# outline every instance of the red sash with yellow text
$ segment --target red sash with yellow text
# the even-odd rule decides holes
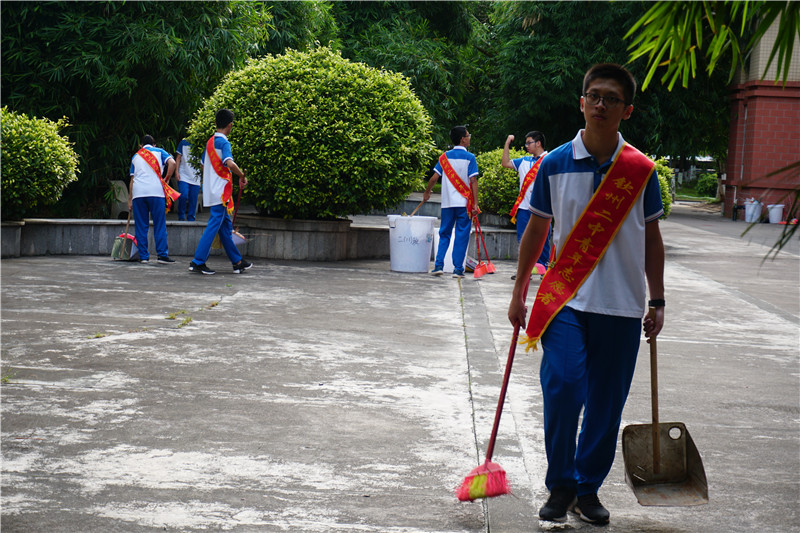
[[[546,152],[539,157],[539,158],[531,167],[524,177],[520,192],[510,212],[511,220],[512,224],[516,222],[516,214],[530,187],[533,183],[538,172],[539,167],[543,159],[547,152]]]
[[[626,143],[572,229],[554,264],[546,273],[539,287],[526,331],[528,349],[534,348],[550,323],[562,308],[572,299],[602,258],[644,189],[655,167],[652,161],[632,146]]]
[[[168,185],[165,181],[161,179],[161,168],[154,153],[142,147],[137,153],[153,170],[156,174],[163,189],[165,197],[166,208],[169,209],[174,201],[180,197],[180,193]]]
[[[233,213],[234,209],[233,194],[233,183],[231,170],[223,164],[221,158],[217,153],[214,144],[215,135],[207,141],[206,152],[213,169],[220,178],[226,181],[221,198],[229,215]]]
[[[460,194],[467,199],[467,213],[471,218],[474,201],[471,188],[463,182],[449,161],[445,152],[439,158],[439,162],[445,175],[456,190]]]

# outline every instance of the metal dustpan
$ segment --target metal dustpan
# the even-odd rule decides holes
[[[134,259],[134,257],[138,257],[138,249],[135,236],[128,233],[128,231],[131,215],[130,211],[129,211],[125,228],[125,232],[114,238],[111,255],[112,259],[129,261]]]
[[[639,503],[644,506],[694,506],[708,503],[707,481],[701,457],[685,425],[680,422],[659,423],[658,416],[657,373],[657,357],[656,340],[654,336],[650,341],[651,385],[653,424],[627,425],[623,430],[622,443],[626,482],[633,491]]]

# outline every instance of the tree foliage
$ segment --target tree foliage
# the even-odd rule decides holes
[[[280,54],[288,49],[301,50],[307,50],[319,45],[327,46],[335,44],[338,39],[338,27],[333,15],[333,3],[317,0],[295,1],[278,1],[263,2],[264,9],[268,9],[271,17],[271,23],[268,29],[268,41],[261,44],[258,55],[269,54]]]
[[[777,58],[777,71],[784,81],[788,78],[795,38],[800,38],[800,4],[796,2],[734,1],[713,0],[698,2],[658,1],[632,25],[625,38],[634,36],[629,46],[631,61],[646,56],[648,67],[647,74],[642,85],[646,88],[660,67],[666,67],[660,81],[671,89],[679,79],[684,88],[689,88],[689,80],[695,78],[700,56],[707,59],[705,69],[709,75],[729,56],[728,82],[732,80],[737,67],[743,67],[748,53],[763,37],[774,22],[778,21],[777,36],[761,78],[766,76],[773,61]]]
[[[576,2],[566,3],[544,2],[511,2],[497,4],[491,18],[495,32],[495,49],[499,50],[496,64],[496,106],[482,106],[494,115],[484,123],[489,130],[478,132],[494,139],[504,139],[509,132],[521,138],[525,131],[536,129],[545,132],[550,149],[570,140],[585,123],[578,106],[584,73],[593,64],[603,62],[627,63],[628,55],[627,46],[623,38],[634,21],[646,11],[646,4],[638,2],[600,2],[591,4],[592,18],[585,17],[588,4]],[[637,93],[632,117],[619,126],[623,136],[643,151],[664,155],[687,156],[713,152],[716,156],[727,148],[729,105],[724,81],[703,79],[694,81],[691,93],[671,93],[661,86]],[[627,66],[640,82],[644,75],[644,61],[637,61]]]
[[[72,125],[70,135],[81,155],[82,177],[78,185],[68,190],[60,214],[72,215],[94,211],[103,206],[102,196],[110,179],[127,178],[129,159],[143,134],[151,134],[171,148],[193,111],[227,71],[238,65],[266,39],[269,14],[259,3],[225,2],[2,2],[2,104],[14,110],[54,118],[68,116]]]
[[[712,77],[727,57],[730,61],[728,83],[732,80],[736,67],[744,67],[745,59],[757,43],[761,41],[770,27],[778,20],[777,34],[762,77],[766,76],[773,61],[777,58],[777,72],[784,82],[788,79],[795,39],[800,38],[800,3],[752,1],[735,2],[719,0],[699,3],[657,1],[634,25],[625,36],[630,37],[638,33],[629,46],[632,59],[647,57],[647,84],[659,68],[667,67],[661,78],[662,85],[668,82],[670,90],[679,78],[684,88],[689,87],[690,79],[694,79],[698,65],[703,59],[707,59],[704,70]],[[777,254],[797,230],[797,225],[787,225],[771,251]],[[796,217],[800,208],[800,187],[796,187],[790,195],[791,203],[788,219]],[[798,161],[765,176],[782,173],[800,165]],[[709,44],[703,55],[696,52],[703,50],[706,40]]]
[[[67,138],[58,133],[69,125],[65,118],[55,122],[45,119],[41,119],[10,111],[4,106],[0,111],[0,126],[2,130],[2,216],[3,220],[14,220],[21,219],[41,206],[55,203],[61,196],[64,189],[72,182],[77,180],[78,157]]]
[[[584,123],[578,106],[583,72],[594,63],[609,61],[623,63],[631,57],[624,36],[654,4],[642,2],[471,2],[359,1],[229,2],[2,2],[2,103],[15,110],[56,119],[66,115],[73,125],[68,132],[81,158],[81,180],[69,188],[54,215],[98,214],[108,179],[126,178],[129,159],[142,134],[150,133],[168,150],[181,138],[188,120],[226,73],[243,65],[247,57],[283,53],[288,49],[307,51],[326,45],[354,61],[403,74],[431,117],[433,138],[441,150],[449,143],[448,130],[455,124],[469,124],[475,153],[497,149],[510,132],[520,137],[533,128],[546,133],[549,149],[569,140]],[[729,111],[725,76],[732,62],[732,54],[720,54],[711,75],[689,80],[689,91],[671,91],[655,83],[637,96],[632,118],[621,125],[626,139],[647,153],[687,157],[703,153],[723,158],[727,147]],[[651,65],[643,55],[628,65],[638,80],[644,80]],[[749,1],[748,14],[771,7]],[[709,59],[697,53],[697,69],[705,70]]]
[[[442,147],[448,143],[448,132],[453,125],[466,123],[471,110],[464,105],[469,93],[477,88],[471,81],[475,65],[469,58],[474,19],[468,2],[416,2],[412,1],[382,2],[347,1],[334,3],[334,8],[340,28],[340,46],[344,57],[376,67],[399,72],[408,78],[412,87],[433,119],[436,144]]]
[[[319,48],[308,52],[289,51],[284,54],[250,61],[245,67],[228,75],[196,115],[190,126],[188,136],[199,155],[213,131],[213,118],[216,111],[224,107],[232,109],[237,116],[230,138],[237,164],[248,172],[247,197],[266,215],[288,218],[325,219],[363,213],[396,205],[419,183],[423,170],[435,151],[430,135],[430,118],[402,75],[350,62],[328,48]]]

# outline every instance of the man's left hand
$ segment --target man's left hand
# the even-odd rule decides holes
[[[665,307],[657,307],[653,309],[653,313],[648,313],[643,322],[643,330],[648,343],[659,334],[663,327],[664,323],[664,315]]]

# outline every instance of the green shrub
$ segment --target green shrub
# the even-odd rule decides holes
[[[476,156],[480,173],[479,184],[479,206],[483,212],[501,215],[509,215],[519,193],[519,175],[515,170],[505,168],[501,165],[503,149],[496,149],[491,151],[478,154]],[[511,159],[525,156],[526,152],[519,150],[512,149],[509,154]]]
[[[658,175],[664,212],[663,218],[668,217],[671,211],[672,197],[671,185],[674,174],[673,170],[670,168],[667,158],[662,158],[656,159],[651,156],[650,158],[655,162],[656,171]]]
[[[392,207],[421,185],[421,179],[437,152],[431,140],[431,120],[403,76],[349,61],[326,47],[307,52],[289,51],[285,54],[252,60],[242,69],[229,74],[198,111],[188,129],[188,136],[199,156],[213,130],[214,115],[220,108],[230,108],[236,116],[230,137],[235,161],[247,174],[249,183],[244,194],[264,215],[308,219],[330,219]]]
[[[20,219],[46,205],[50,205],[58,201],[67,185],[77,180],[78,157],[67,138],[59,135],[59,130],[68,126],[66,117],[55,123],[47,119],[30,118],[24,114],[15,113],[4,107],[0,110],[0,117],[2,132],[2,199],[1,204],[3,221]]]
[[[718,187],[717,175],[714,173],[704,173],[699,176],[696,187],[696,191],[699,196],[710,197],[716,198]]]

